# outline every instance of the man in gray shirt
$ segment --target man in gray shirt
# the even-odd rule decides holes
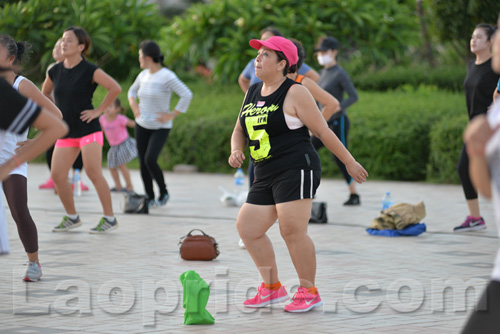
[[[336,58],[339,44],[336,38],[330,37],[326,37],[320,43],[319,47],[315,49],[318,61],[323,68],[320,73],[320,78],[317,84],[336,98],[340,103],[338,108],[328,121],[329,128],[334,132],[347,149],[347,141],[350,124],[347,114],[347,108],[358,100],[357,92],[349,76],[345,70],[337,64]],[[356,191],[355,183],[350,175],[349,175],[345,166],[334,154],[333,156],[334,160],[337,164],[349,188],[350,197],[343,205],[360,205],[360,198]],[[312,142],[317,151],[325,145],[316,137],[312,137]],[[344,99],[345,92],[349,98]]]

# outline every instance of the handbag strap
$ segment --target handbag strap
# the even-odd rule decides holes
[[[186,238],[192,235],[192,232],[197,231],[201,232],[203,236],[210,237],[210,236],[206,234],[206,233],[199,229],[192,229],[192,230],[188,232],[188,234],[180,238],[179,241],[178,245],[180,246],[185,238]]]
[[[192,232],[197,231],[201,232],[204,236],[208,236],[205,232],[200,229],[192,229],[191,232],[190,230],[186,236],[191,236],[192,234]]]

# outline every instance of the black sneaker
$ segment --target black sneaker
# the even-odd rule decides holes
[[[350,195],[349,199],[345,202],[342,204],[346,206],[359,205],[361,204],[359,195],[357,194],[350,194]]]

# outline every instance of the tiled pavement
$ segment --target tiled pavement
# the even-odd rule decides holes
[[[248,288],[257,286],[260,279],[247,251],[239,249],[235,224],[238,208],[224,207],[219,200],[221,195],[218,185],[230,189],[233,181],[231,175],[165,173],[171,197],[166,207],[153,209],[149,215],[126,215],[121,213],[121,195],[113,193],[113,203],[119,222],[119,229],[107,235],[91,235],[86,232],[98,222],[101,210],[96,194],[85,175],[83,180],[91,189],[75,200],[84,226],[67,233],[52,233],[51,228],[59,223],[63,212],[58,197],[51,191],[38,190],[37,186],[49,175],[44,165],[31,165],[29,171],[29,205],[39,230],[40,256],[44,274],[42,281],[27,284],[20,280],[25,270],[25,255],[14,224],[7,211],[12,254],[0,257],[0,333],[182,333],[186,332],[271,333],[458,333],[489,278],[498,243],[491,202],[481,199],[481,207],[488,225],[485,231],[455,234],[450,230],[464,218],[466,207],[460,186],[417,183],[371,181],[359,187],[362,203],[360,207],[348,208],[341,205],[348,195],[342,180],[323,180],[316,198],[328,203],[329,224],[323,225],[309,225],[309,232],[316,245],[318,267],[317,284],[325,306],[307,314],[288,314],[282,311],[282,305],[258,310],[245,310],[241,306]],[[369,236],[364,230],[378,213],[383,194],[390,190],[396,202],[415,203],[422,200],[426,203],[428,232],[418,237],[390,238]],[[208,309],[215,318],[215,325],[183,326],[182,288],[178,279],[180,274],[191,269],[196,271],[212,286]],[[178,239],[193,228],[199,228],[216,237],[222,254],[214,262],[185,262],[178,255]],[[268,233],[275,245],[281,281],[289,288],[296,286],[297,278],[284,243],[275,224]],[[138,192],[143,191],[138,171],[132,171],[133,182]],[[105,171],[106,178],[111,181],[109,172]]]

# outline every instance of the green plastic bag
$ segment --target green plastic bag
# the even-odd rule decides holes
[[[180,275],[180,281],[183,287],[183,306],[185,310],[184,317],[184,325],[203,324],[214,324],[214,318],[205,308],[208,302],[210,291],[209,286],[194,270],[189,270]]]

